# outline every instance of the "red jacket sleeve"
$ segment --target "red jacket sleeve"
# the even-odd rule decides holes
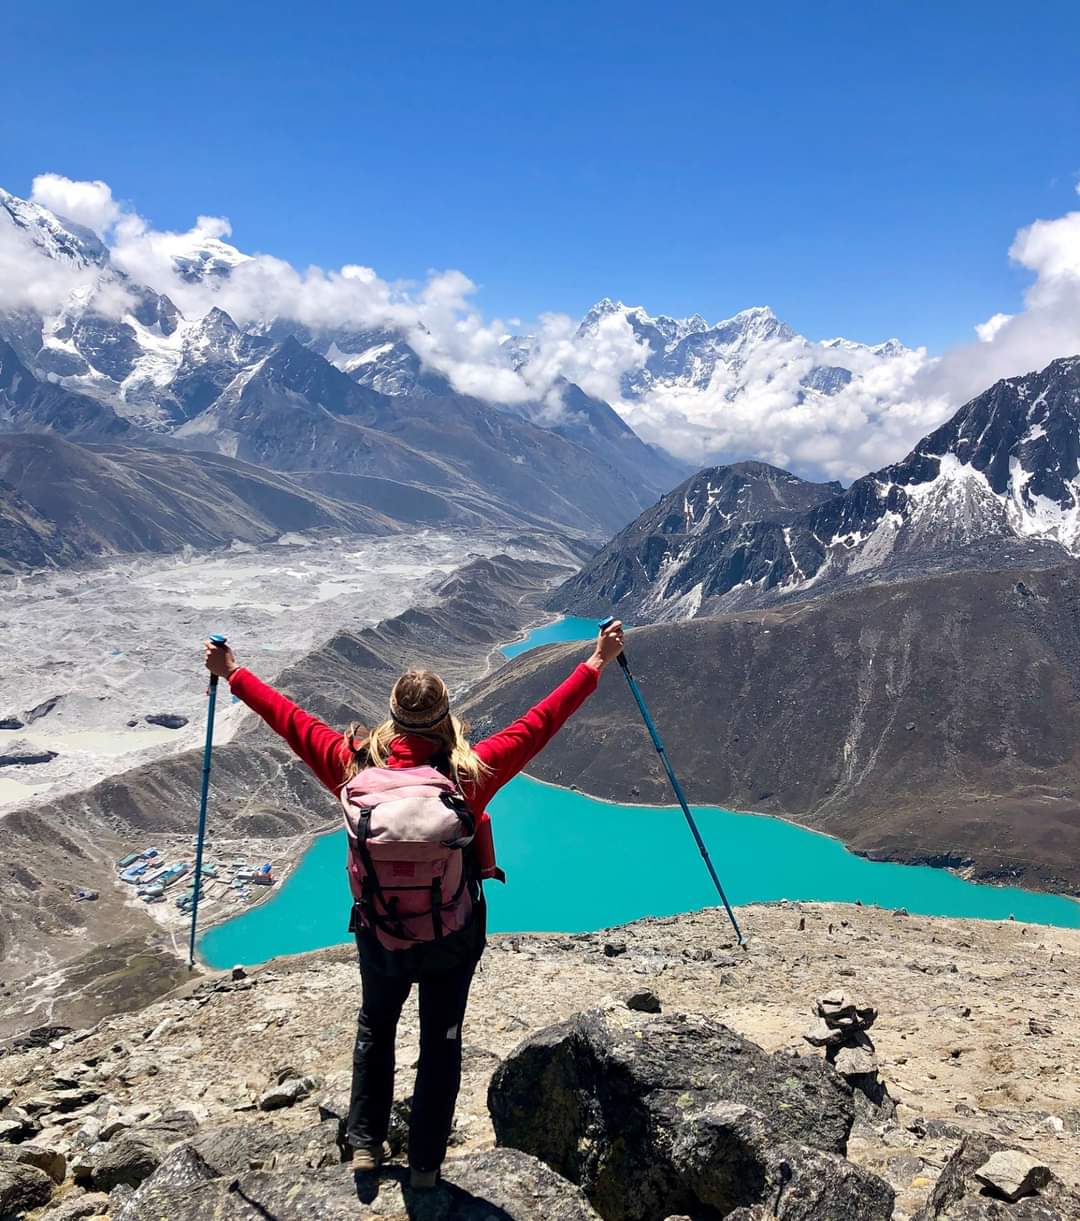
[[[343,735],[301,708],[244,668],[239,668],[228,678],[232,692],[265,721],[307,765],[324,785],[336,793],[345,780],[345,749]]]
[[[536,754],[542,750],[568,719],[596,689],[599,673],[592,667],[581,662],[563,683],[521,717],[496,734],[475,744],[475,751],[491,770],[491,774],[480,781],[476,791],[476,805],[482,809],[498,789],[519,773]]]

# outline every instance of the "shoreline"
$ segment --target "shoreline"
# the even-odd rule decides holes
[[[1068,900],[1080,910],[1080,898],[1060,892],[1031,890],[1023,887],[973,881],[952,868],[902,861],[881,861],[853,851],[837,837],[829,833],[805,826],[782,816],[742,810],[730,810],[717,806],[693,806],[694,811],[716,813],[746,819],[769,820],[786,825],[797,831],[814,834],[837,845],[844,853],[870,864],[891,864],[905,868],[919,868],[950,875],[960,881],[978,887],[1020,891],[1029,896]],[[733,908],[803,903],[848,905],[882,912],[897,912],[902,905],[842,898],[813,898],[792,894],[773,899],[752,899],[742,902],[732,901]],[[640,802],[618,802],[521,773],[531,783],[569,795],[574,794],[603,805],[666,814],[682,813],[679,806]],[[918,903],[912,902],[912,916],[925,919],[973,920],[985,924],[1003,924],[1014,923],[1038,928],[1068,930],[1079,926],[1060,923],[997,915],[977,915],[935,914],[918,911]],[[338,826],[308,835],[303,849],[280,879],[282,885],[303,860],[319,838],[342,829]],[[577,935],[571,932],[546,929],[517,929],[491,933],[490,937],[503,937]],[[595,933],[644,920],[674,918],[645,914],[629,920],[587,928],[586,933]],[[253,903],[234,913],[223,914],[205,927],[214,927],[242,917],[259,904]],[[711,910],[716,905],[708,903],[679,910],[675,916],[690,916]],[[211,971],[226,970],[225,966],[212,964],[200,953],[197,945],[197,960],[202,968]],[[276,887],[258,901],[264,903],[272,901],[281,887]],[[262,965],[271,959],[289,955],[273,954],[253,965]]]

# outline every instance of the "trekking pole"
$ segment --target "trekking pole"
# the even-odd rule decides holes
[[[689,807],[685,794],[668,758],[664,745],[629,666],[624,650],[617,659],[656,750],[663,765],[672,789],[684,815],[712,881],[730,920],[737,937],[739,945],[745,948],[746,942],[713,864],[710,855]],[[614,617],[608,617],[598,625],[601,632],[615,622]]]
[[[201,871],[206,822],[214,720],[218,679],[217,675],[211,674],[208,688],[207,723],[204,753],[199,818],[196,847],[194,887],[193,891],[188,965],[190,970],[194,965],[198,906],[201,888]],[[224,647],[227,639],[217,633],[208,637],[215,647]]]

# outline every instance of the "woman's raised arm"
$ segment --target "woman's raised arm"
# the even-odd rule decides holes
[[[587,660],[577,666],[570,676],[530,710],[499,732],[476,744],[475,750],[492,772],[477,783],[479,802],[484,805],[496,791],[521,771],[526,765],[552,738],[595,689],[602,670],[623,651],[622,622],[616,621],[599,633],[593,653]]]
[[[228,681],[232,692],[257,714],[281,737],[327,788],[336,793],[345,780],[347,754],[343,734],[301,708],[238,663],[232,649],[206,641],[206,667],[213,674]]]

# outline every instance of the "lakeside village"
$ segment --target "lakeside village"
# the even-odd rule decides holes
[[[147,904],[161,904],[171,898],[181,914],[189,912],[194,901],[195,881],[192,864],[185,860],[178,860],[170,865],[158,847],[151,847],[130,853],[116,861],[119,881],[134,887],[137,897]],[[227,863],[204,861],[201,868],[200,903],[215,899],[229,899],[240,904],[249,903],[254,895],[253,887],[272,887],[276,882],[271,861],[255,866],[241,858]],[[78,899],[97,897],[91,892],[79,892]],[[192,839],[191,847],[194,852],[196,844]]]

